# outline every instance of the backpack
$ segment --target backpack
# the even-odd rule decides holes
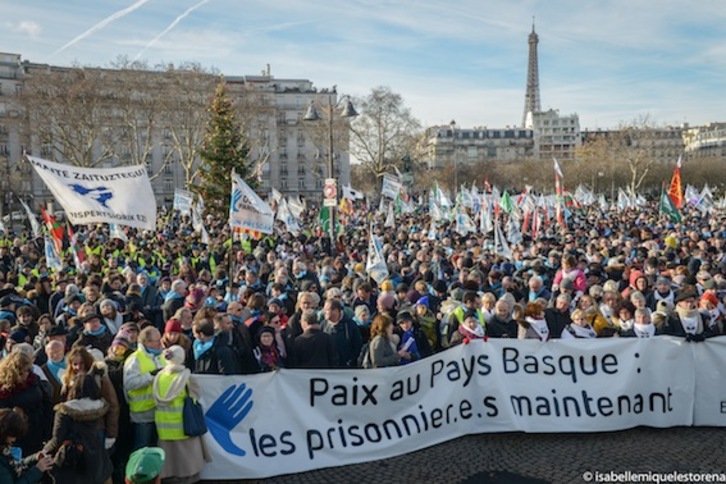
[[[81,471],[85,469],[85,448],[83,444],[77,441],[74,434],[74,436],[62,442],[54,457],[54,461],[55,467],[61,469]]]
[[[357,360],[357,366],[360,368],[368,369],[372,368],[372,364],[370,356],[370,342],[366,342],[362,347]]]

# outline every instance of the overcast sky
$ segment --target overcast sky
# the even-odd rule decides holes
[[[726,121],[726,0],[460,0],[455,2],[386,0],[1,0],[0,5],[0,51],[21,54],[24,60],[61,65],[73,64],[107,66],[120,55],[147,60],[150,64],[195,61],[229,75],[258,74],[269,62],[273,77],[311,79],[319,89],[337,85],[339,93],[361,96],[382,85],[397,91],[423,125],[448,124],[453,118],[461,127],[518,125],[522,120],[528,55],[527,39],[534,15],[539,41],[539,76],[542,109],[559,109],[562,114],[578,113],[582,129],[608,128],[648,115],[656,125]]]

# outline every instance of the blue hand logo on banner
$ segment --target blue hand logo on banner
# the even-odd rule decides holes
[[[87,188],[82,185],[78,184],[70,184],[70,187],[77,193],[83,196],[89,196],[95,200],[98,203],[105,208],[110,208],[106,205],[108,201],[113,198],[113,194],[111,189],[103,186],[90,188]]]
[[[225,390],[222,394],[210,407],[206,413],[206,419],[208,428],[213,437],[224,450],[231,454],[239,456],[245,456],[246,452],[235,444],[231,439],[231,432],[248,414],[253,406],[252,395],[252,388],[248,389],[245,384],[238,385],[233,385]]]

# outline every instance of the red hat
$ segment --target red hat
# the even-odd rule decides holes
[[[171,319],[169,320],[168,320],[165,326],[165,333],[169,333],[174,332],[180,333],[182,332],[182,328],[181,323],[178,319]]]
[[[711,291],[705,291],[703,295],[701,297],[701,301],[707,301],[711,302],[714,306],[718,306],[719,301],[717,296]]]

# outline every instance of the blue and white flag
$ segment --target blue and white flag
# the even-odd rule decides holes
[[[298,235],[301,229],[300,225],[298,221],[291,211],[288,203],[286,199],[282,198],[279,205],[277,215],[277,219],[283,222],[289,232],[296,236]]]
[[[65,211],[69,221],[74,225],[84,225],[98,223],[113,223],[151,230],[156,227],[156,201],[146,167],[142,165],[110,168],[85,168],[57,163],[31,156],[26,156],[39,176]]]
[[[180,211],[183,215],[190,215],[192,207],[193,201],[193,193],[189,191],[177,188],[174,193],[173,208],[176,212],[176,210]]]
[[[44,243],[46,262],[47,266],[55,271],[59,271],[63,269],[63,264],[58,253],[54,243],[46,236],[44,239]]]
[[[477,227],[466,212],[461,206],[456,212],[455,218],[456,224],[456,231],[459,235],[464,236],[470,233],[473,233],[477,231]]]
[[[237,228],[246,229],[250,231],[272,234],[274,223],[274,213],[268,204],[263,201],[233,170],[232,175],[232,189],[230,205],[230,226]]]

